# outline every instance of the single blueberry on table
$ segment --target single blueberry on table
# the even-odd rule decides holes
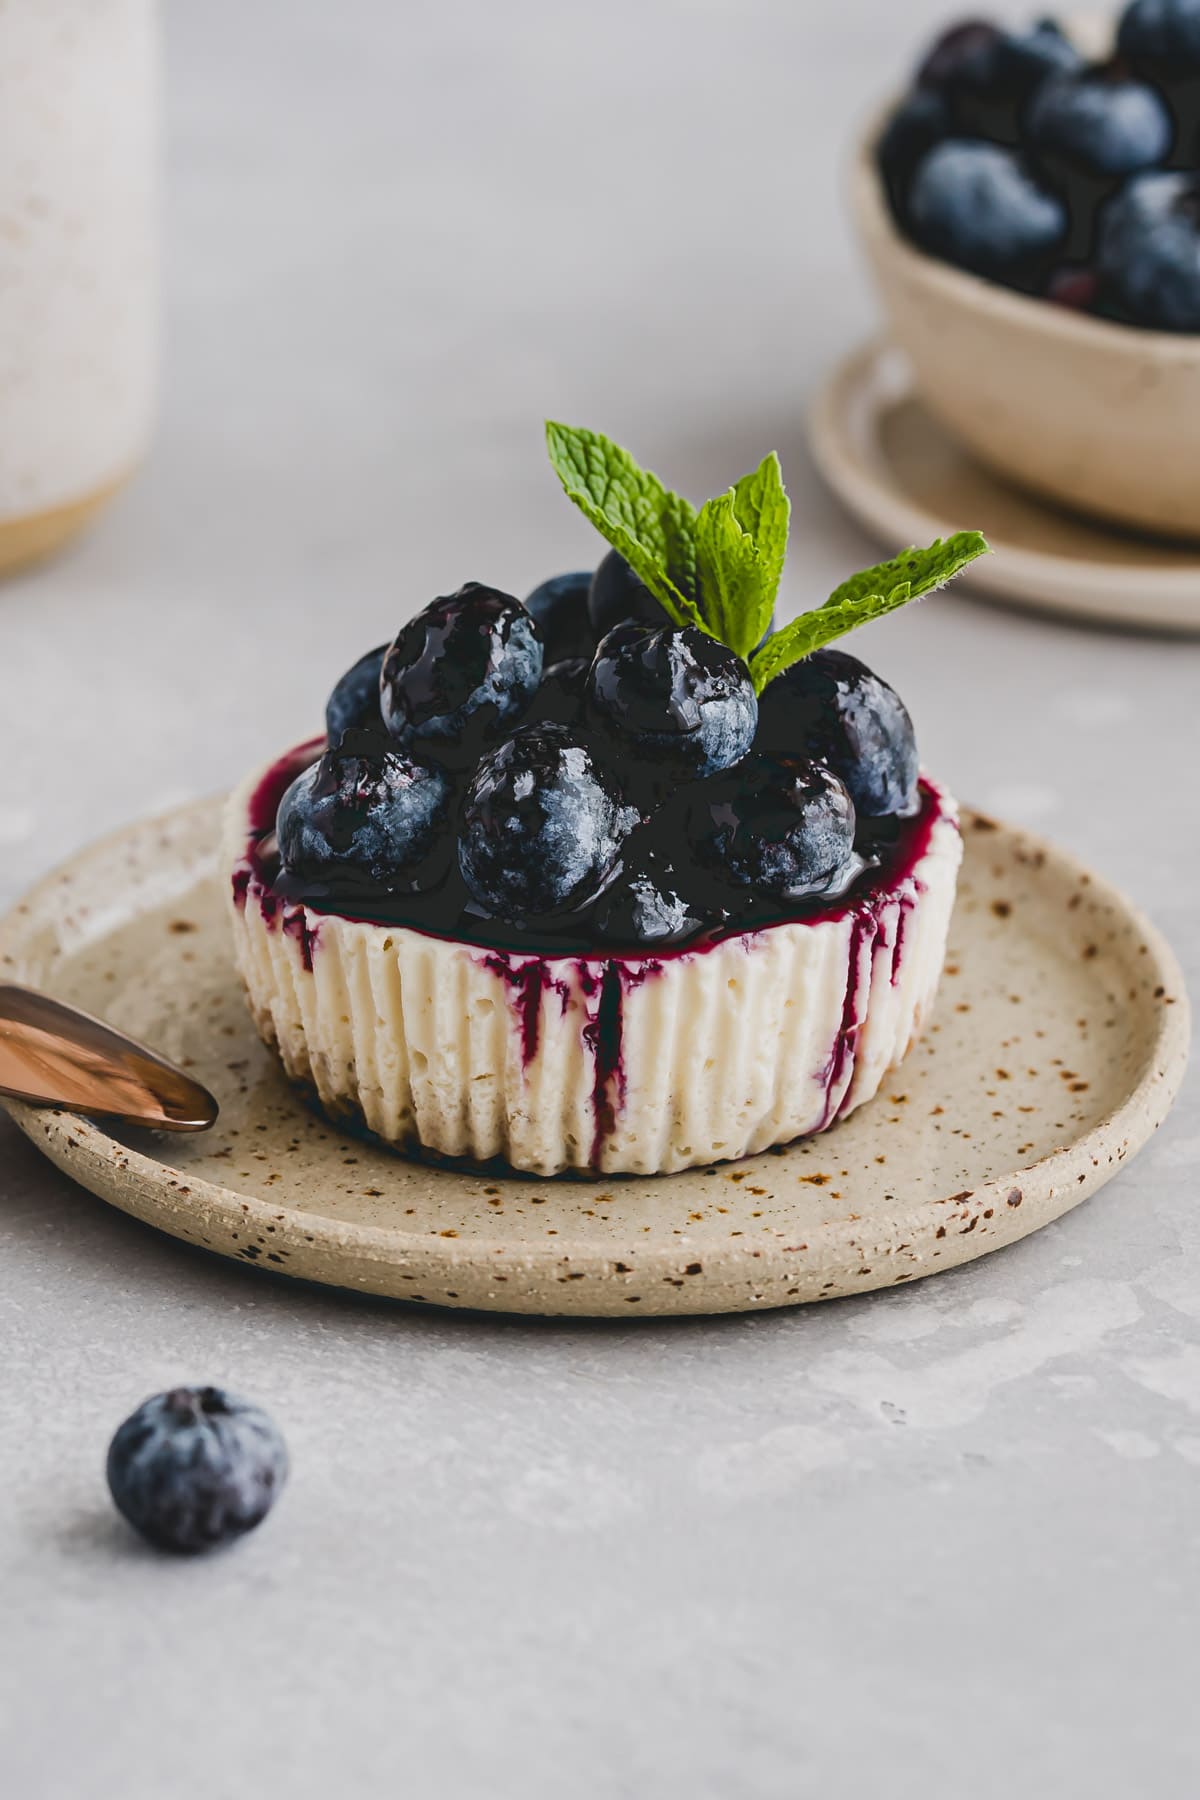
[[[572,657],[553,664],[544,669],[542,680],[525,717],[524,723],[554,723],[573,726],[581,724],[584,718],[587,682],[591,663],[590,658]]]
[[[595,637],[589,616],[588,601],[592,578],[591,570],[558,575],[543,582],[526,597],[525,606],[536,625],[542,640],[546,665],[576,657],[591,657],[595,647]]]
[[[630,621],[613,629],[600,643],[588,678],[587,717],[607,745],[619,770],[633,783],[669,786],[715,773],[736,763],[751,747],[757,722],[758,704],[747,666],[731,649],[694,627],[647,627]]]
[[[380,677],[387,646],[382,645],[362,656],[337,682],[327,701],[325,715],[327,740],[332,745],[336,745],[346,730],[357,728],[382,728],[380,709]]]
[[[116,1430],[107,1455],[107,1480],[114,1502],[129,1524],[160,1549],[193,1554],[228,1543],[260,1524],[287,1480],[288,1460],[285,1444],[275,1424],[261,1408],[215,1387],[177,1388],[148,1399]]]
[[[846,785],[858,813],[865,817],[911,813],[917,805],[919,764],[913,724],[905,706],[892,687],[857,658],[829,646],[792,665],[766,687],[760,697],[756,748],[773,755],[815,758],[826,762]]]
[[[1098,236],[1098,268],[1104,296],[1133,323],[1158,330],[1200,331],[1200,176],[1181,172],[1157,172],[1134,177],[1102,211]]]
[[[1021,160],[1010,151],[988,143],[950,139],[935,147],[918,165],[909,195],[909,214],[913,235],[927,251],[973,272],[1020,285],[1032,280],[1066,239],[1068,220],[1064,204],[1035,180]]]
[[[794,901],[834,891],[852,864],[856,822],[855,808],[845,785],[822,762],[755,754],[738,769],[699,785],[688,798],[689,831],[700,858],[730,883],[777,901]]]
[[[1169,154],[1174,134],[1170,113],[1160,94],[1148,84],[1124,78],[1107,68],[1056,77],[1043,83],[1031,103],[1025,120],[1025,140],[1053,172],[1061,162],[1094,177],[1119,177],[1150,168]]]
[[[558,724],[525,726],[482,761],[473,778],[463,808],[459,840],[459,863],[463,879],[475,900],[493,917],[517,925],[543,920],[590,902],[599,893],[639,815],[623,802],[612,780],[601,770],[580,734]]]
[[[438,598],[402,628],[385,655],[380,686],[382,716],[387,730],[397,742],[447,765],[469,768],[521,720],[536,691],[543,670],[543,646],[532,617],[515,598],[477,583],[467,583],[453,595]]]
[[[610,550],[601,561],[591,579],[588,607],[594,639],[599,640],[618,624],[633,619],[650,625],[670,623],[663,608],[616,550]]]
[[[352,729],[291,784],[279,804],[276,823],[280,860],[286,872],[302,881],[398,894],[423,892],[441,880],[452,854],[450,817],[453,789],[445,770],[415,761],[402,748],[377,734]]]

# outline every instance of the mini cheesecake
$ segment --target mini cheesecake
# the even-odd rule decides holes
[[[854,574],[813,611],[776,630],[773,614],[786,551],[789,505],[775,455],[698,510],[600,434],[548,422],[547,449],[564,489],[611,546],[594,570],[550,577],[524,600],[474,580],[432,600],[340,676],[326,701],[325,732],[247,779],[229,802],[223,849],[237,962],[259,1032],[324,1109],[397,1148],[533,1172],[654,1175],[746,1156],[826,1129],[872,1098],[909,1049],[934,1004],[962,854],[954,801],[921,771],[913,721],[895,688],[838,644],[851,631],[944,584],[987,546],[968,531]]]
[[[743,1156],[823,1130],[869,1100],[910,1047],[931,1011],[941,972],[962,847],[954,802],[937,784],[922,778],[916,813],[903,821],[885,855],[841,896],[800,916],[711,933],[679,949],[615,953],[587,945],[519,947],[481,922],[466,939],[460,916],[438,926],[436,901],[422,908],[419,926],[299,898],[279,869],[273,834],[277,810],[290,786],[324,749],[318,739],[279,759],[241,785],[227,807],[223,850],[237,963],[256,1025],[292,1079],[312,1089],[326,1112],[358,1122],[388,1144],[551,1175],[566,1171],[653,1174]]]

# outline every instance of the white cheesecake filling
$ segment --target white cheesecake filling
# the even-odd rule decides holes
[[[278,1052],[289,1077],[312,1086],[326,1110],[358,1119],[385,1142],[483,1162],[496,1158],[542,1176],[569,1170],[653,1174],[747,1155],[824,1129],[874,1096],[888,1070],[901,1061],[930,1012],[939,982],[962,850],[954,803],[928,781],[914,849],[860,893],[817,918],[782,922],[675,953],[544,955],[493,949],[407,927],[349,919],[279,898],[255,868],[256,806],[270,771],[247,780],[228,804],[224,845],[237,962],[259,1032]]]

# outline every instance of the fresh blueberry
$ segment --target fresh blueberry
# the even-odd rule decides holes
[[[380,677],[387,646],[383,645],[365,654],[340,678],[329,696],[325,714],[327,739],[330,744],[337,745],[346,729],[381,727],[380,702]]]
[[[1133,0],[1121,17],[1118,32],[1118,49],[1123,57],[1159,66],[1165,73],[1194,74],[1200,72],[1200,0]]]
[[[269,1511],[287,1479],[288,1459],[284,1441],[275,1424],[261,1408],[215,1387],[179,1388],[151,1397],[118,1428],[108,1451],[107,1478],[113,1500],[128,1522],[149,1541],[165,1550],[192,1554],[226,1544],[257,1526]]]
[[[453,766],[470,767],[520,721],[536,692],[543,666],[543,647],[532,618],[515,598],[476,583],[466,583],[456,594],[435,600],[402,629],[386,653],[381,678],[381,710],[386,729],[401,744]]]
[[[1102,212],[1098,240],[1098,265],[1105,296],[1134,323],[1159,330],[1200,331],[1200,176],[1178,172],[1156,172],[1133,178]]]
[[[630,948],[648,946],[666,947],[686,941],[700,931],[708,915],[703,902],[697,897],[694,871],[685,876],[681,870],[690,857],[674,857],[654,843],[655,822],[644,827],[623,857],[619,876],[606,887],[595,910],[592,922],[597,935],[608,944]]]
[[[1021,110],[1043,81],[1055,73],[1073,72],[1084,67],[1082,56],[1053,21],[1046,20],[1026,31],[1006,33],[987,23],[974,21],[952,28],[937,41],[918,73],[919,90],[938,94],[944,102],[955,135],[978,137],[1013,146],[1019,142]]]
[[[1085,65],[1085,58],[1053,19],[1043,19],[1027,30],[1003,34],[995,49],[992,78],[996,87],[1023,100],[1031,94],[1051,75],[1078,73]]]
[[[778,901],[794,901],[831,891],[845,875],[853,856],[856,819],[854,804],[844,784],[822,763],[802,759],[755,755],[738,769],[698,786],[689,798],[689,829],[699,857],[733,884]]]
[[[563,726],[548,724],[523,727],[479,764],[463,807],[458,858],[463,878],[474,899],[491,915],[515,925],[538,921],[589,902],[598,894],[639,815],[625,804],[578,734]]]
[[[633,619],[657,627],[669,622],[663,608],[616,550],[610,550],[601,561],[591,579],[588,607],[594,638],[598,641],[618,624]]]
[[[543,643],[546,664],[550,664],[577,657],[591,658],[596,644],[588,613],[588,600],[592,579],[590,570],[557,575],[542,583],[530,593],[525,602],[526,609],[535,621]]]
[[[398,894],[425,891],[442,877],[451,855],[449,820],[452,784],[444,770],[416,762],[398,746],[369,732],[352,730],[289,786],[278,808],[276,827],[281,863],[287,873],[305,882],[367,888]]]
[[[554,723],[573,726],[581,724],[584,718],[587,683],[591,658],[573,657],[554,663],[544,670],[542,680],[525,719],[525,723]]]
[[[747,666],[734,652],[696,627],[649,627],[629,622],[613,629],[600,643],[588,680],[588,718],[610,747],[618,767],[648,784],[664,788],[719,772],[737,762],[749,750],[757,724],[758,704]]]
[[[1037,183],[1020,159],[1007,149],[981,142],[949,140],[933,148],[918,166],[910,192],[909,212],[913,234],[925,250],[974,272],[1021,285],[1034,279],[1065,239],[1068,221],[1065,207],[1058,198]]]
[[[816,758],[826,762],[846,785],[858,813],[865,817],[910,813],[917,804],[919,767],[914,729],[906,707],[891,686],[855,657],[834,648],[824,648],[788,668],[765,688],[761,696],[756,748],[774,755]]]
[[[995,53],[1004,33],[993,23],[976,18],[958,22],[944,30],[931,47],[917,70],[916,85],[950,92],[964,88],[985,91],[991,82]]]
[[[1175,130],[1175,147],[1168,166],[1194,169],[1200,154],[1200,0],[1133,0],[1121,19],[1118,35],[1118,54],[1134,73],[1158,86],[1170,108]]]
[[[902,222],[907,218],[908,191],[915,169],[929,150],[951,134],[952,126],[950,110],[944,95],[937,89],[923,88],[911,92],[895,110],[878,143],[877,154],[879,169],[894,212]]]
[[[1095,177],[1120,177],[1152,167],[1169,153],[1174,135],[1170,114],[1160,95],[1148,84],[1123,78],[1110,69],[1099,69],[1072,76],[1058,76],[1043,83],[1031,102],[1025,124],[1027,143],[1051,167],[1061,161]]]

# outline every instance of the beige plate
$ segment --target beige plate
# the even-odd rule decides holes
[[[972,460],[932,418],[915,395],[906,357],[894,347],[873,343],[842,363],[816,400],[810,423],[811,450],[825,480],[859,522],[888,546],[928,542],[963,526],[984,530],[996,554],[977,562],[961,580],[977,591],[1033,607],[1157,630],[1200,632],[1200,550],[1110,529],[1047,505],[998,479]]]
[[[45,880],[0,926],[0,972],[96,1011],[189,1067],[219,1098],[223,1114],[214,1132],[186,1140],[110,1131],[74,1116],[10,1104],[13,1117],[36,1145],[76,1180],[129,1213],[193,1243],[292,1276],[416,1301],[524,1312],[629,1315],[738,1311],[812,1300],[909,1281],[1000,1247],[1057,1217],[1108,1180],[1163,1120],[1184,1072],[1188,1007],[1172,952],[1115,891],[1055,849],[968,812],[964,824],[967,852],[942,997],[930,1032],[876,1100],[821,1138],[745,1161],[656,1179],[552,1180],[431,1168],[344,1135],[305,1107],[253,1033],[233,971],[213,860],[219,807],[208,801],[122,831]]]

